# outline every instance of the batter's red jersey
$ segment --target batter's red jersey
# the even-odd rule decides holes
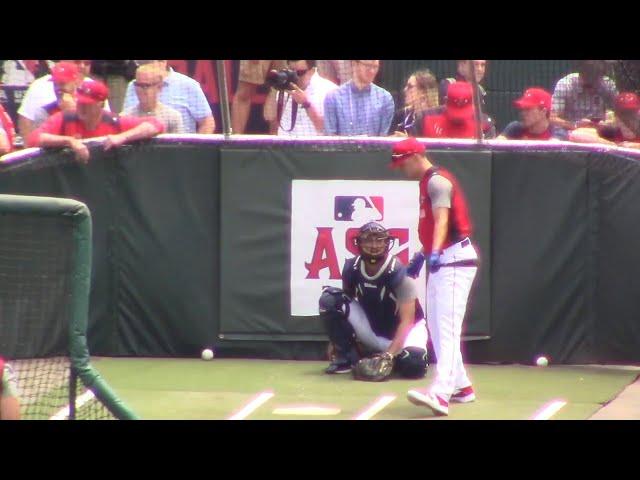
[[[434,219],[431,200],[429,196],[427,187],[430,179],[435,175],[440,175],[449,180],[453,184],[452,192],[451,205],[448,226],[448,230],[442,250],[472,235],[472,225],[468,210],[467,203],[464,194],[455,177],[448,171],[440,167],[431,167],[425,174],[421,180],[419,185],[420,197],[420,215],[418,228],[420,241],[423,246],[423,250],[427,255],[432,251],[434,224]]]
[[[5,110],[1,104],[0,106],[0,124],[5,132],[6,133],[9,145],[9,151],[13,150],[13,146],[15,138],[15,129],[14,124],[10,116]]]
[[[159,129],[159,133],[164,132],[164,126],[162,122],[152,117],[144,117],[118,116],[103,110],[99,125],[94,130],[88,131],[75,112],[58,112],[50,117],[37,129],[30,134],[27,141],[27,146],[39,146],[40,134],[45,133],[57,135],[69,136],[80,139],[96,137],[120,133],[134,128],[144,122],[148,122],[154,125]]]

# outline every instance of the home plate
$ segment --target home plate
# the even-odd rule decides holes
[[[331,406],[309,405],[291,405],[289,406],[283,406],[274,409],[272,413],[276,415],[291,415],[312,416],[316,415],[320,416],[325,415],[336,415],[340,413],[342,409]]]

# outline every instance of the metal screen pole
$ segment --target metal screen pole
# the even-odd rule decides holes
[[[476,138],[479,144],[482,144],[484,139],[482,127],[482,114],[480,96],[479,87],[476,78],[475,71],[475,64],[473,60],[470,60],[471,66],[471,82],[473,90],[473,101],[475,113],[476,129]]]
[[[229,102],[227,91],[226,72],[224,60],[217,60],[216,65],[218,84],[222,124],[222,130],[225,136],[228,137],[233,133],[231,126]]]
[[[76,412],[77,382],[78,376],[73,365],[70,365],[69,388],[69,413],[68,420],[76,420]]]

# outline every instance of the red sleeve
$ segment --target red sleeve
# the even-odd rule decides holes
[[[28,147],[38,147],[40,142],[40,134],[45,133],[56,135],[62,135],[63,112],[58,112],[47,119],[41,126],[30,133],[27,139],[26,143]]]
[[[423,132],[422,132],[424,137],[436,137],[437,135],[435,134],[434,127],[436,116],[432,115],[431,115],[424,117],[423,128]]]
[[[158,133],[164,133],[165,129],[164,123],[154,117],[137,117],[124,115],[120,117],[121,131],[125,131],[130,130],[145,122],[153,124],[159,131]]]

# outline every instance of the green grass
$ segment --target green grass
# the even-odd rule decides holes
[[[328,376],[321,373],[327,362],[219,359],[206,362],[197,359],[93,358],[92,363],[126,404],[144,419],[226,419],[245,405],[258,393],[269,390],[275,392],[274,396],[251,414],[247,419],[351,419],[380,396],[387,394],[396,395],[397,399],[376,415],[373,419],[432,419],[430,411],[410,404],[405,397],[407,389],[426,386],[435,373],[435,368],[430,369],[426,379],[416,380],[393,379],[382,383],[357,382],[349,375]],[[569,402],[553,419],[586,419],[636,379],[638,371],[592,366],[552,366],[544,368],[515,365],[468,365],[468,371],[474,383],[478,401],[464,405],[451,404],[449,419],[528,419],[547,402],[558,398]],[[340,407],[341,413],[329,416],[285,416],[272,414],[275,408],[301,404]]]

